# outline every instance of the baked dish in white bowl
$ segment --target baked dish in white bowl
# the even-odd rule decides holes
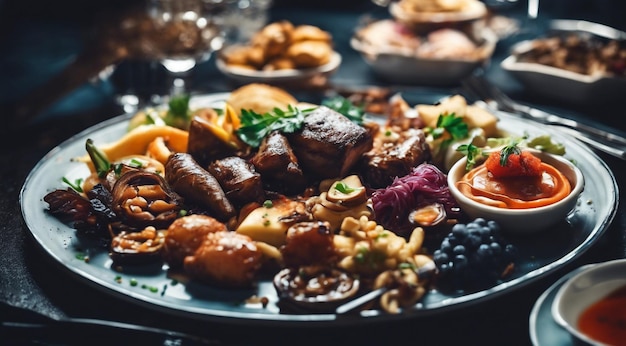
[[[389,5],[389,12],[395,20],[404,24],[410,27],[415,31],[423,33],[442,28],[450,28],[463,29],[474,24],[474,22],[485,19],[488,13],[487,7],[483,2],[476,0],[400,0]]]
[[[383,19],[368,24],[357,30],[351,40],[351,47],[360,53],[376,74],[382,78],[392,82],[411,84],[444,85],[454,85],[480,67],[488,63],[494,51],[498,38],[490,29],[482,29],[478,35],[472,35],[460,30],[449,28],[438,29],[424,34],[420,34],[404,24],[391,19]]]

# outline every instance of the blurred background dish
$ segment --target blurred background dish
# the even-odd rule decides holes
[[[614,99],[626,93],[626,46],[625,41],[613,40],[599,37],[586,32],[561,31],[544,37],[519,42],[512,47],[511,54],[501,62],[502,69],[521,82],[528,91],[534,94],[574,104],[595,104]]]
[[[216,61],[217,68],[225,75],[234,81],[239,84],[258,83],[260,82],[274,85],[307,86],[325,84],[327,77],[336,72],[340,65],[342,60],[341,56],[338,52],[333,52],[329,62],[323,65],[316,67],[297,69],[258,70],[251,69],[235,65],[229,65],[222,59],[218,58]]]
[[[475,36],[459,30],[450,28],[437,29],[425,34],[418,34],[402,23],[389,19],[383,19],[369,24],[357,30],[350,42],[352,48],[361,53],[362,57],[379,76],[391,82],[411,84],[420,84],[444,86],[457,84],[476,69],[488,63],[495,49],[498,39],[491,29],[484,28]]]
[[[301,84],[325,85],[327,76],[338,68],[341,62],[341,56],[333,49],[333,35],[317,26],[305,24],[295,25],[291,22],[286,20],[277,20],[262,27],[253,34],[247,42],[232,44],[221,51],[216,62],[218,69],[223,73],[240,83],[262,82],[273,84],[289,83],[294,85]]]
[[[417,31],[422,33],[446,27],[453,27],[458,29],[462,29],[468,25],[472,25],[475,21],[484,19],[488,13],[487,7],[483,2],[476,0],[451,0],[447,1],[431,0],[402,0],[389,3],[389,11],[393,18]]]

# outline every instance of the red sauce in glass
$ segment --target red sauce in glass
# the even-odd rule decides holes
[[[578,319],[578,329],[584,334],[597,341],[611,345],[626,345],[626,285],[625,285],[586,308]]]

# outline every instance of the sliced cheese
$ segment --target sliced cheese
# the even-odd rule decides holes
[[[294,223],[282,220],[285,216],[293,215],[302,203],[285,199],[274,200],[272,206],[268,208],[263,206],[257,208],[247,215],[235,231],[248,236],[253,240],[267,243],[278,248],[285,243],[286,235],[288,228]]]

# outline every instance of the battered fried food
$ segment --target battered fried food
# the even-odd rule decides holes
[[[231,105],[236,112],[241,113],[241,109],[252,110],[260,114],[272,111],[274,108],[287,109],[287,105],[296,105],[298,102],[295,97],[288,93],[284,89],[261,83],[251,83],[234,90],[227,99],[227,103]]]
[[[230,46],[225,49],[220,53],[220,57],[228,66],[263,71],[318,67],[329,62],[333,53],[333,43],[331,34],[316,26],[304,24],[295,26],[289,21],[284,20],[268,24],[256,33],[247,44]]]

